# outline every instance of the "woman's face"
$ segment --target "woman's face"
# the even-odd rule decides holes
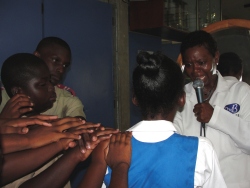
[[[211,84],[214,69],[216,69],[216,65],[218,61],[219,53],[217,52],[214,58],[204,46],[196,46],[186,50],[183,57],[183,62],[185,66],[184,72],[188,75],[192,81],[193,81],[198,78],[202,80],[203,81],[205,86]]]

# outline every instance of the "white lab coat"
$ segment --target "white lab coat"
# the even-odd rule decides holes
[[[220,163],[222,174],[229,188],[250,188],[250,112],[250,86],[246,83],[235,80],[227,80],[222,77],[218,71],[218,82],[217,87],[212,96],[209,102],[214,108],[214,112],[210,120],[206,125],[206,137],[212,142],[218,157]],[[174,123],[178,133],[186,135],[196,136],[200,136],[200,122],[197,121],[193,111],[194,105],[197,104],[197,98],[191,82],[185,86],[186,96],[186,103],[183,110],[177,113],[174,120]]]

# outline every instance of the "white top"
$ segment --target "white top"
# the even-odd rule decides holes
[[[199,138],[197,157],[195,170],[194,181],[195,188],[200,186],[204,188],[217,188],[215,187],[223,188],[227,187],[220,171],[218,160],[216,155],[210,142],[205,138]],[[141,121],[132,127],[127,131],[132,131],[133,137],[138,140],[142,142],[153,143],[168,139],[176,130],[171,122],[162,120],[156,121]],[[105,187],[104,183],[102,187]]]
[[[232,76],[224,76],[223,78],[226,80],[239,81],[236,77]]]
[[[222,173],[226,183],[229,188],[249,188],[250,186],[250,132],[250,88],[248,84],[239,81],[235,79],[226,79],[221,76],[219,72],[217,72],[218,76],[218,82],[217,87],[212,96],[209,102],[214,108],[213,114],[210,120],[206,125],[206,136],[212,143],[217,154],[220,164]],[[194,105],[197,104],[197,98],[191,82],[185,86],[186,96],[186,103],[183,110],[177,113],[174,120],[174,123],[178,133],[193,136],[198,136],[200,133],[200,122],[197,121],[193,111]],[[226,107],[227,110],[223,109]]]

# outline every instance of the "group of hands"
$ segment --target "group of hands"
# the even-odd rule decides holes
[[[112,168],[118,164],[123,163],[130,165],[131,151],[131,142],[132,132],[121,132],[116,129],[103,127],[100,123],[94,123],[88,122],[77,117],[71,117],[59,118],[56,116],[42,115],[38,115],[30,117],[20,117],[24,114],[32,110],[33,105],[28,96],[21,94],[17,94],[8,101],[5,106],[0,115],[0,134],[5,135],[18,134],[23,136],[28,140],[26,149],[32,149],[56,142],[61,146],[62,151],[70,149],[74,150],[75,154],[79,156],[79,161],[83,161],[93,152],[94,157],[96,156],[100,159],[105,160],[108,165]],[[5,153],[17,152],[18,148],[5,148]],[[20,146],[20,150],[25,149]]]

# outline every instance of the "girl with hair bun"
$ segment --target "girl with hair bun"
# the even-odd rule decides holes
[[[140,52],[137,57],[138,64],[133,73],[133,103],[140,108],[143,120],[127,130],[132,132],[132,136],[131,140],[132,150],[131,162],[127,174],[122,175],[123,179],[128,178],[128,187],[145,188],[150,188],[154,187],[161,188],[170,187],[177,188],[182,187],[188,188],[201,187],[205,188],[218,187],[222,188],[226,187],[224,180],[221,174],[217,157],[211,144],[206,138],[190,137],[177,134],[173,124],[173,120],[177,110],[182,108],[185,103],[184,80],[181,68],[173,61],[159,52],[152,54],[145,52]],[[104,180],[106,187],[109,187],[113,169],[108,166]],[[99,166],[95,160],[96,169],[105,173],[105,168]],[[97,152],[93,152],[92,158],[96,158],[94,155]],[[105,163],[105,156],[102,161],[101,164]],[[123,184],[118,187],[127,187]],[[117,156],[113,156],[114,161]],[[102,150],[100,153],[104,153]]]

